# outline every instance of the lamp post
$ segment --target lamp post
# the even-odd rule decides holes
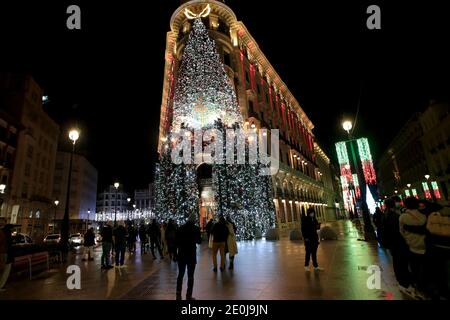
[[[116,182],[114,184],[115,190],[116,188],[115,195],[115,203],[114,201],[115,207],[114,205],[115,210],[114,225],[115,227],[117,224],[117,203],[118,197],[117,199],[118,191],[119,184],[120,183]]]
[[[88,214],[86,222],[86,233],[88,229],[89,218],[90,214],[90,209],[88,209],[87,212]]]
[[[366,201],[366,184],[364,178],[364,174],[360,171],[360,167],[357,161],[353,143],[354,138],[350,130],[353,128],[352,121],[347,120],[342,123],[343,129],[347,132],[349,139],[350,146],[352,157],[353,162],[355,167],[356,175],[359,183],[361,196],[360,203],[360,208],[362,212],[364,224],[364,229],[365,237],[366,241],[375,237],[374,230],[370,217],[370,213]]]
[[[128,203],[127,208],[127,214],[128,212],[127,216],[128,220],[130,220],[129,215],[129,211],[131,210],[129,210],[131,198],[129,196],[127,199],[127,205]]]
[[[53,229],[53,233],[55,233],[56,225],[56,219],[57,207],[59,204],[59,200],[55,200],[54,202],[55,206],[54,210],[54,214]]]
[[[71,181],[73,157],[75,150],[75,144],[79,137],[79,130],[74,129],[69,132],[69,138],[72,142],[72,151],[70,156],[69,171],[68,177],[67,190],[64,215],[61,228],[61,243],[63,250],[63,252],[67,252],[68,248],[69,232],[70,223],[69,222],[69,203],[70,199]]]

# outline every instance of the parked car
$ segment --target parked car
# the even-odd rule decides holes
[[[25,234],[21,233],[14,232],[12,235],[12,245],[15,246],[22,246],[26,245],[33,244],[33,241],[31,237]]]
[[[70,245],[75,246],[79,246],[83,244],[83,235],[80,233],[76,233],[71,235],[70,234],[69,241]]]
[[[59,234],[50,234],[46,236],[44,240],[44,243],[49,244],[59,244],[59,243],[61,239],[61,235]]]

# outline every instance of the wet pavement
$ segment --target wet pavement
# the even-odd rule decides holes
[[[359,241],[359,230],[351,221],[340,221],[331,225],[338,233],[338,240],[323,240],[318,249],[319,265],[326,270],[319,272],[305,272],[303,267],[305,249],[302,241],[291,241],[286,236],[277,241],[243,241],[238,243],[239,252],[235,259],[235,270],[213,273],[212,268],[212,259],[207,243],[203,243],[198,251],[198,263],[195,274],[194,296],[199,300],[245,300],[252,299],[283,300],[318,299],[361,300],[399,300],[408,298],[398,291],[392,268],[392,260],[389,254],[374,242]],[[174,300],[175,296],[177,265],[166,258],[153,260],[151,254],[141,255],[139,251],[135,254],[126,254],[125,269],[100,270],[101,247],[95,250],[95,261],[83,262],[81,252],[73,254],[71,263],[81,267],[81,290],[69,290],[66,285],[67,277],[66,266],[59,266],[37,274],[30,280],[25,276],[19,279],[13,279],[7,284],[5,292],[0,292],[0,299],[71,299],[155,299]],[[366,273],[373,264],[381,269],[381,289],[370,289],[367,285],[368,279],[373,273]],[[183,289],[184,296],[186,288],[186,278]]]

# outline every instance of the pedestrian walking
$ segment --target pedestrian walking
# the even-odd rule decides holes
[[[176,231],[176,237],[175,241],[178,252],[178,272],[176,294],[176,299],[181,301],[183,279],[187,268],[188,278],[186,297],[186,300],[195,300],[192,296],[193,291],[195,267],[197,262],[196,255],[197,244],[201,244],[201,235],[200,228],[195,225],[195,215],[191,215],[188,221]]]
[[[94,228],[89,228],[84,235],[84,241],[83,246],[84,244],[84,253],[82,261],[86,261],[86,255],[88,259],[88,261],[90,261],[94,260],[93,255],[94,257],[93,249],[95,245],[95,239]]]
[[[419,211],[419,201],[414,197],[409,197],[404,200],[404,204],[406,208],[405,212],[401,214],[399,220],[400,232],[408,245],[409,249],[409,262],[412,278],[414,284],[416,297],[421,299],[425,298],[424,292],[426,291],[426,284],[424,280],[425,252],[426,247],[425,244],[426,224],[427,220],[426,216]]]
[[[310,259],[312,258],[314,270],[317,271],[323,271],[324,269],[318,266],[317,255],[317,251],[319,244],[319,240],[318,231],[320,228],[320,224],[317,219],[313,208],[308,208],[306,216],[302,217],[301,225],[301,229],[304,241],[305,247],[305,263],[304,265],[305,271],[310,271]]]
[[[226,220],[226,224],[228,229],[228,235],[226,245],[226,252],[228,253],[229,257],[229,270],[233,270],[234,268],[234,260],[235,256],[238,252],[236,237],[236,233],[237,229],[235,224],[232,220],[231,217],[227,216]]]
[[[147,235],[147,231],[146,227],[144,223],[142,223],[139,228],[139,232],[138,230],[140,242],[141,254],[146,254],[146,247],[148,242]]]
[[[164,257],[161,246],[160,242],[161,238],[161,233],[159,225],[156,219],[153,219],[152,222],[149,227],[150,248],[153,256],[153,259],[157,259],[155,253],[154,249],[156,247],[160,255],[160,258],[163,259]]]
[[[214,268],[213,269],[214,272],[217,272],[217,254],[220,250],[221,262],[220,271],[224,271],[225,265],[225,247],[228,235],[228,228],[226,224],[225,218],[221,215],[218,222],[213,226],[212,231],[213,242],[212,251],[212,256]]]
[[[112,248],[113,242],[113,231],[109,221],[102,229],[101,233],[102,241],[102,249],[101,264],[101,268],[104,269],[108,269],[112,268],[112,266],[110,260],[110,256]]]
[[[212,228],[214,226],[214,222],[212,218],[208,221],[208,222],[205,227],[205,229],[207,236],[207,237],[208,242],[211,234]]]
[[[399,290],[407,295],[414,296],[414,289],[412,285],[411,275],[409,269],[409,247],[400,232],[399,220],[401,212],[396,209],[394,199],[389,198],[384,201],[385,209],[385,216],[383,229],[384,229],[383,237],[385,246],[389,251],[392,257],[394,273],[399,286]]]
[[[161,247],[163,254],[163,255],[167,255],[168,251],[166,240],[166,224],[164,221],[160,226],[160,239]]]
[[[384,247],[383,240],[383,231],[384,221],[383,223],[384,218],[384,214],[380,208],[378,207],[376,207],[375,212],[373,215],[373,222],[376,228],[377,241],[378,241],[380,247],[382,248]]]
[[[6,224],[0,231],[0,291],[5,291],[4,287],[6,284],[10,274],[12,264],[14,261],[14,257],[12,245],[12,233],[15,227],[11,224]]]
[[[136,251],[137,232],[135,228],[131,223],[128,228],[128,238],[127,236],[128,249],[129,253],[135,253]]]
[[[125,253],[126,249],[126,245],[127,231],[122,222],[114,229],[113,234],[114,238],[115,254],[115,266],[116,268],[120,268],[124,267]]]
[[[174,261],[175,263],[177,260],[177,248],[176,241],[177,227],[175,224],[173,219],[169,219],[166,230],[165,229],[165,234],[167,245],[167,250],[169,257],[169,259]]]

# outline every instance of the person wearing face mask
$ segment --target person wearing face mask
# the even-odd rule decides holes
[[[305,247],[305,271],[310,271],[310,259],[312,258],[314,269],[316,271],[323,271],[324,269],[318,266],[317,257],[317,250],[319,243],[319,239],[317,231],[320,229],[320,224],[316,218],[314,208],[308,208],[307,215],[302,218],[301,227],[302,234],[304,239]]]

